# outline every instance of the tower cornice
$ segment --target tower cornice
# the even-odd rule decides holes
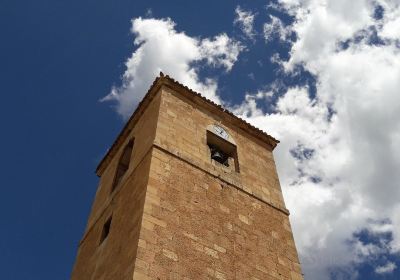
[[[108,150],[96,168],[96,174],[100,176],[119,148],[125,139],[147,107],[159,91],[162,86],[169,88],[183,95],[195,103],[203,107],[207,107],[207,109],[218,115],[228,118],[231,123],[245,131],[252,136],[267,144],[273,150],[280,141],[270,135],[247,122],[234,114],[220,105],[203,96],[199,93],[180,83],[169,76],[160,72],[160,74],[153,82],[146,94],[122,129],[121,131],[112,145]]]

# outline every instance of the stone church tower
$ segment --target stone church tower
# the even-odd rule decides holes
[[[272,153],[278,141],[162,73],[155,81],[97,168],[100,181],[84,235],[81,241],[72,275],[72,280],[149,279],[241,279],[303,279],[288,217],[289,213],[284,203]]]

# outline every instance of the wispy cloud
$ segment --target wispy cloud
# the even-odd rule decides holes
[[[377,267],[375,270],[376,273],[379,274],[385,274],[393,272],[397,267],[394,262],[388,262],[388,263],[382,266]]]
[[[269,15],[270,21],[271,22],[264,23],[263,28],[263,32],[266,43],[267,42],[271,41],[276,38],[280,39],[281,41],[285,41],[289,37],[292,32],[290,26],[285,26],[283,22],[279,18],[275,16]]]
[[[236,15],[235,19],[233,23],[239,25],[242,31],[245,35],[246,36],[251,39],[254,39],[256,34],[254,28],[254,24],[255,14],[250,11],[247,11],[243,9],[239,6],[237,6],[235,10]]]

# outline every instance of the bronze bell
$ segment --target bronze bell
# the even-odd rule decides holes
[[[224,165],[227,160],[226,154],[225,154],[217,147],[213,145],[209,145],[211,154],[211,159],[212,159]]]
[[[215,149],[211,151],[211,158],[216,161],[221,163],[224,162],[224,157],[222,153],[218,150]]]

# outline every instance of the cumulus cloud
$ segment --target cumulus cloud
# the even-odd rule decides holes
[[[287,205],[291,212],[291,222],[306,279],[329,279],[332,274],[346,279],[357,278],[356,266],[367,261],[378,274],[390,273],[396,269],[396,264],[389,262],[383,265],[377,259],[400,252],[400,173],[396,171],[400,165],[400,114],[400,94],[400,73],[399,24],[400,4],[394,0],[325,0],[278,0],[280,6],[273,6],[293,17],[293,23],[289,25],[277,17],[271,15],[264,25],[264,35],[267,42],[275,38],[286,42],[295,38],[290,45],[289,59],[284,61],[277,55],[273,60],[285,70],[288,75],[295,75],[301,71],[307,71],[315,77],[315,93],[306,85],[290,85],[283,95],[276,96],[280,90],[273,88],[246,95],[244,103],[231,108],[235,113],[281,140],[275,152],[278,169]],[[135,36],[134,44],[137,48],[127,61],[122,86],[114,88],[104,100],[117,100],[117,111],[127,118],[161,69],[183,83],[218,103],[223,103],[217,94],[217,81],[213,79],[200,79],[196,66],[200,63],[209,67],[218,67],[230,72],[244,46],[223,33],[210,38],[199,39],[176,31],[174,22],[169,19],[147,19],[137,18],[132,21],[132,32]],[[245,34],[254,34],[253,27],[254,15],[237,7],[235,23],[241,25]],[[273,113],[264,113],[261,101],[273,107]],[[363,231],[374,237],[373,241],[363,240],[360,236]],[[382,17],[376,17],[375,12],[378,6],[383,8]]]
[[[116,101],[116,110],[122,117],[126,118],[130,115],[144,95],[149,87],[151,83],[160,71],[164,71],[192,89],[201,93],[206,97],[217,103],[221,103],[220,99],[217,95],[217,80],[209,78],[201,80],[198,75],[198,69],[194,66],[195,62],[212,67],[221,67],[226,71],[230,71],[243,48],[240,43],[230,38],[225,33],[217,35],[213,38],[206,38],[202,39],[191,37],[182,32],[175,31],[175,24],[171,19],[137,18],[132,21],[132,27],[131,31],[135,37],[134,44],[137,48],[126,62],[126,69],[122,79],[122,85],[118,87],[113,87],[111,91],[102,101],[107,101],[111,100]]]
[[[357,276],[356,265],[366,262],[375,267],[377,273],[389,273],[396,268],[391,265],[379,266],[374,260],[389,254],[398,254],[400,250],[400,173],[396,171],[400,165],[400,114],[400,94],[400,54],[398,29],[394,28],[400,8],[394,1],[342,0],[320,1],[280,0],[280,5],[294,20],[292,26],[286,27],[278,19],[267,22],[266,34],[268,39],[275,32],[285,41],[284,31],[275,31],[285,29],[296,33],[296,39],[291,46],[289,60],[279,62],[289,74],[294,74],[298,65],[316,77],[316,93],[312,95],[308,86],[292,86],[274,103],[274,113],[263,113],[258,104],[263,100],[249,94],[242,105],[231,108],[248,121],[270,133],[282,141],[275,151],[278,169],[287,204],[292,213],[291,220],[306,279],[328,279],[333,275],[341,275],[347,279]],[[359,236],[363,230],[374,236],[374,241],[362,240]],[[378,3],[384,10],[382,18],[373,17]],[[393,238],[386,238],[389,232]]]
[[[242,31],[248,38],[253,39],[255,39],[254,38],[256,34],[253,27],[254,25],[255,14],[250,11],[246,11],[244,10],[239,6],[237,6],[235,10],[236,16],[234,21],[234,25],[235,24],[239,25]]]

